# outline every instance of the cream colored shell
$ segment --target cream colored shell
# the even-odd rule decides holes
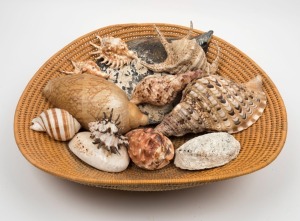
[[[195,80],[189,84],[183,92],[183,96],[181,101],[163,120],[155,129],[167,136],[181,136],[188,133],[197,133],[205,131],[222,131],[230,133],[235,133],[243,130],[249,127],[258,120],[261,115],[262,115],[267,103],[267,99],[265,94],[262,89],[262,78],[258,76],[245,84],[239,84],[232,81],[221,76],[215,75],[210,75]]]
[[[81,126],[77,120],[68,112],[65,110],[56,108],[52,108],[42,112],[40,115],[32,120],[32,125],[29,127],[33,130],[38,131],[42,131],[46,132],[49,136],[56,140],[61,141],[66,141],[71,139],[79,130]]]

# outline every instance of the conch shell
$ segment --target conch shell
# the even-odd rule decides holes
[[[127,138],[128,136],[129,146],[128,153],[133,162],[139,167],[144,169],[151,170],[159,169],[164,167],[170,163],[174,156],[174,147],[171,141],[167,137],[160,133],[153,130],[153,128],[146,128],[142,129],[137,129],[133,130],[126,134]]]
[[[191,23],[190,29],[187,35],[183,38],[179,40],[173,40],[170,44],[163,35],[155,25],[154,26],[159,38],[163,45],[168,55],[166,60],[161,63],[151,64],[141,61],[142,64],[151,70],[155,72],[167,72],[171,74],[177,74],[200,69],[201,70],[208,74],[213,74],[217,71],[219,58],[219,46],[218,49],[218,54],[215,60],[210,65],[208,62],[204,50],[199,45],[195,39],[190,40],[191,35],[193,27],[192,22]]]
[[[171,103],[176,97],[179,92],[184,89],[187,84],[193,80],[200,77],[202,75],[202,71],[197,71],[193,72],[188,72],[176,75],[164,75],[162,76],[159,74],[152,75],[145,78],[137,85],[132,95],[131,102],[135,104],[147,103],[158,106],[162,106]]]
[[[210,75],[195,80],[189,84],[183,92],[182,100],[163,120],[155,129],[155,130],[164,134],[167,136],[181,136],[190,133],[197,133],[205,131],[219,131],[231,133],[236,133],[249,127],[259,119],[265,109],[267,102],[266,96],[262,89],[262,78],[259,76],[244,84],[239,84],[218,75]]]
[[[61,71],[62,73],[69,74],[78,74],[87,73],[98,76],[106,78],[109,78],[110,75],[102,71],[101,70],[99,66],[95,62],[90,60],[86,61],[81,61],[75,62],[71,60],[72,64],[74,68],[74,70],[72,71]]]
[[[56,140],[61,141],[66,141],[72,139],[73,136],[78,132],[81,127],[79,123],[70,113],[65,110],[56,108],[52,108],[42,112],[40,115],[32,120],[32,124],[29,128],[36,131],[42,131],[46,132],[49,136]]]
[[[124,91],[122,91],[119,87],[103,78],[88,74],[83,74],[79,75],[69,75],[50,80],[42,92],[52,105],[69,111],[81,124],[87,131],[89,128],[88,123],[96,121],[98,119],[102,119],[105,112],[108,117],[113,108],[115,116],[121,115],[119,117],[120,124],[118,126],[119,132],[122,134],[141,125],[147,125],[149,121],[147,116],[141,113],[137,106],[129,101]]]
[[[130,63],[132,60],[137,58],[136,54],[132,51],[129,50],[126,44],[123,40],[119,38],[109,37],[104,37],[102,38],[98,36],[96,36],[99,41],[100,41],[100,45],[95,44],[91,42],[89,43],[93,46],[98,50],[90,53],[93,54],[98,55],[95,60],[100,60],[101,63],[105,63],[113,68],[119,68]]]

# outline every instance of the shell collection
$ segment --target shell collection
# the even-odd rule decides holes
[[[240,149],[240,144],[229,134],[239,132],[246,129],[256,122],[262,114],[267,104],[267,99],[262,86],[262,78],[258,76],[246,83],[238,83],[217,74],[220,52],[218,44],[216,57],[212,63],[207,62],[206,53],[213,31],[192,37],[193,26],[191,21],[190,29],[185,37],[180,39],[166,38],[154,24],[158,38],[146,38],[136,39],[126,42],[121,39],[110,36],[104,37],[96,36],[95,41],[89,43],[96,49],[89,54],[94,61],[72,61],[73,71],[59,71],[65,75],[58,78],[51,79],[44,88],[43,94],[55,108],[44,111],[37,117],[32,120],[31,129],[37,131],[46,131],[54,140],[65,141],[71,140],[68,145],[70,150],[80,159],[89,165],[97,169],[108,172],[122,172],[129,166],[131,160],[137,167],[147,170],[153,170],[162,169],[173,161],[176,167],[189,170],[197,170],[221,166],[236,158]],[[182,136],[189,133],[199,134],[204,132],[220,132],[198,136],[184,144],[176,150],[168,137],[175,136]],[[149,128],[148,124],[157,124]],[[81,126],[84,131],[79,133]]]
[[[45,132],[51,137],[56,140],[61,141],[67,141],[71,139],[78,132],[81,127],[80,123],[67,111],[62,109],[54,108],[53,108],[42,112],[40,115],[32,120],[32,124],[29,128],[36,131],[41,131]]]

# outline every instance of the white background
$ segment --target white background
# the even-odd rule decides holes
[[[300,46],[300,1],[287,0],[283,1],[270,0],[232,1],[192,0],[154,1],[120,1],[106,0],[83,1],[65,0],[50,1],[30,0],[25,1],[7,0],[0,0],[0,88],[1,92],[0,103],[0,220],[125,220],[241,220],[246,221],[275,220],[300,220],[300,186],[299,107]],[[52,176],[34,167],[23,157],[15,143],[13,132],[13,120],[15,108],[23,90],[34,74],[47,59],[67,44],[84,34],[99,28],[114,24],[152,22],[168,23],[188,26],[191,19],[194,24],[194,28],[206,31],[212,29],[216,35],[231,43],[244,52],[258,64],[268,74],[280,91],[287,109],[289,122],[287,142],[276,160],[264,169],[242,177],[185,190],[153,193],[116,191],[84,186]]]

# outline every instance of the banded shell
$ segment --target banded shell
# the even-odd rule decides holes
[[[82,74],[78,75],[69,75],[53,79],[48,82],[43,91],[43,93],[48,100],[53,106],[67,110],[71,114],[77,119],[86,130],[89,130],[88,123],[96,121],[98,119],[102,119],[105,112],[108,116],[113,108],[116,116],[120,115],[119,119],[120,123],[118,127],[121,134],[128,132],[130,130],[149,123],[149,120],[147,116],[141,113],[137,106],[129,101],[125,93],[119,87],[103,78],[88,74]]]
[[[259,119],[263,112],[267,103],[267,99],[262,87],[262,78],[259,76],[244,84],[239,84],[232,81],[221,76],[215,75],[210,75],[195,80],[189,84],[183,92],[182,100],[163,120],[155,129],[155,130],[164,134],[167,136],[181,136],[188,133],[197,133],[205,131],[221,131],[231,133],[236,133],[249,127]]]
[[[122,145],[118,151],[119,154],[113,154],[108,150],[104,148],[98,148],[99,146],[98,144],[94,144],[90,132],[81,132],[76,134],[74,138],[70,141],[68,145],[70,150],[80,159],[89,165],[97,169],[108,172],[121,172],[125,170],[128,166],[130,162],[130,160],[127,152],[127,148]]]
[[[133,130],[126,134],[128,138],[129,143],[129,147],[128,151],[129,155],[132,160],[138,167],[149,170],[153,170],[160,169],[164,167],[170,163],[174,156],[174,147],[171,141],[167,137],[160,133],[153,130],[153,128],[145,128],[143,129],[137,129]]]
[[[55,108],[51,109],[49,109],[43,112],[37,117],[32,120],[32,124],[29,128],[36,131],[42,131],[46,132],[49,136],[56,140],[61,141],[66,141],[72,139],[72,138],[79,130],[81,126],[77,120],[68,112],[66,110]]]
[[[96,60],[98,60],[102,63],[109,65],[113,68],[119,68],[130,63],[132,60],[137,58],[135,53],[134,52],[129,50],[126,43],[121,39],[120,38],[110,37],[104,37],[102,38],[98,36],[96,36],[99,41],[100,41],[100,45],[95,44],[91,42],[89,43],[93,46],[97,49],[97,50],[91,53],[92,54],[97,55]]]
[[[188,83],[195,79],[200,77],[202,75],[202,71],[196,71],[194,72],[188,72],[176,75],[166,75],[162,76],[158,74],[149,76],[143,79],[136,87],[133,93],[132,97],[130,101],[135,104],[147,103],[158,106],[162,106],[171,103],[176,97],[178,93],[183,90]]]
[[[142,60],[142,64],[152,71],[157,72],[167,72],[171,74],[177,74],[200,69],[208,74],[213,74],[217,71],[219,58],[219,46],[218,48],[218,52],[217,56],[214,61],[210,65],[208,62],[204,50],[199,46],[198,42],[194,39],[190,39],[193,27],[192,22],[191,23],[190,29],[187,35],[183,38],[179,40],[175,40],[169,43],[163,35],[155,25],[154,26],[159,38],[167,53],[167,57],[165,61],[161,63],[149,64],[143,61]]]
[[[93,61],[89,60],[87,61],[79,61],[77,62],[71,61],[74,68],[74,70],[72,71],[61,71],[62,73],[69,74],[78,74],[87,73],[98,76],[106,78],[109,78],[109,74],[106,73],[102,71],[101,70],[98,65]]]
[[[98,144],[98,148],[104,148],[111,152],[116,154],[120,154],[119,151],[120,150],[122,146],[127,148],[128,146],[128,138],[119,134],[119,130],[117,126],[121,124],[119,120],[118,122],[120,115],[114,120],[113,119],[113,109],[111,109],[111,112],[109,117],[108,118],[104,112],[103,117],[104,118],[100,121],[90,122],[89,125],[89,129],[91,133],[91,137],[94,141],[93,144]]]

